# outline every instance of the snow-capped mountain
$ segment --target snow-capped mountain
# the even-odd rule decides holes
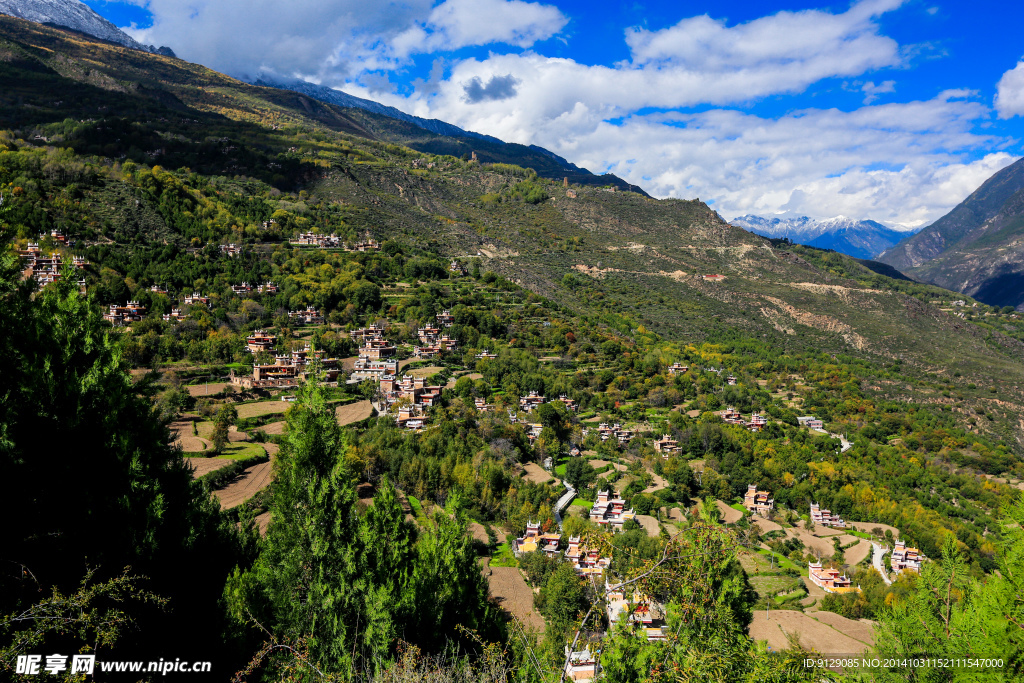
[[[872,220],[860,220],[839,216],[824,220],[818,220],[807,217],[789,218],[769,218],[753,215],[747,215],[732,219],[732,224],[762,236],[774,238],[788,238],[793,242],[826,249],[831,249],[860,259],[872,259],[917,231],[894,230]]]
[[[52,25],[67,28],[134,49],[171,56],[175,55],[168,47],[145,46],[135,40],[78,0],[0,0],[0,14],[5,14],[37,23]]]

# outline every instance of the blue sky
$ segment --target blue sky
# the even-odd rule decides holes
[[[571,0],[410,0],[368,3],[363,0],[297,0],[284,4],[267,0],[85,0],[93,9],[145,42],[172,47],[179,56],[243,78],[266,72],[300,77],[510,141],[542,145],[596,172],[611,171],[661,197],[701,197],[728,218],[744,214],[866,217],[897,227],[920,227],[940,217],[996,171],[1024,154],[1024,3],[876,0],[831,4],[816,2],[611,2]]]

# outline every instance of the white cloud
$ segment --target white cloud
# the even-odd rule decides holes
[[[895,92],[895,80],[887,80],[877,85],[870,80],[862,85],[861,90],[865,93],[864,104],[870,104],[878,99],[879,94]]]
[[[995,106],[1000,118],[1008,119],[1014,116],[1024,116],[1024,58],[1015,67],[1003,74],[997,85],[997,93],[995,99]]]
[[[453,50],[467,46],[503,43],[525,48],[555,35],[568,23],[568,19],[557,7],[518,0],[447,0],[432,10],[427,22],[411,27],[391,41],[391,46],[397,55],[404,56],[411,54]]]
[[[179,56],[234,75],[249,76],[264,70],[323,82],[339,84],[370,71],[393,69],[405,64],[409,55],[501,42],[524,48],[556,34],[569,20],[554,6],[515,0],[447,0],[435,6],[432,0],[403,0],[399,2],[368,2],[364,0],[293,0],[285,5],[269,0],[131,0],[152,12],[153,25],[145,29],[126,27],[125,31],[144,43],[171,46]]]

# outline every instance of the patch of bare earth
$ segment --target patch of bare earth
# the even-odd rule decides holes
[[[544,619],[533,607],[533,593],[522,576],[519,569],[515,567],[492,567],[485,562],[482,569],[490,588],[490,593],[497,603],[522,622],[529,631],[543,632],[545,625]]]
[[[787,634],[794,633],[798,635],[800,643],[805,648],[825,654],[859,653],[868,650],[871,644],[845,634],[843,628],[862,636],[864,627],[861,623],[846,619],[847,624],[838,625],[824,622],[798,611],[781,610],[768,612],[757,610],[749,629],[749,635],[756,640],[765,640],[774,650],[783,650],[789,647]],[[840,619],[845,619],[837,615],[831,615]]]
[[[872,551],[871,542],[862,538],[858,544],[844,551],[844,562],[849,565],[857,565],[870,555]]]
[[[745,514],[729,506],[722,501],[716,499],[716,504],[722,516],[724,522],[728,524],[738,522]]]
[[[220,503],[222,509],[230,509],[239,505],[250,499],[258,492],[269,485],[272,479],[273,463],[273,457],[270,461],[251,466],[242,472],[235,480],[225,487],[214,492]]]
[[[255,520],[260,536],[266,536],[267,531],[271,518],[271,512],[267,511],[257,516]]]
[[[782,530],[781,525],[756,515],[753,519],[753,523],[757,526],[762,533],[768,533],[772,531]]]
[[[899,530],[892,526],[880,523],[872,522],[851,522],[847,523],[856,530],[869,533],[873,533],[876,528],[881,529],[883,534],[887,530],[891,531],[894,537],[895,538],[899,538],[900,534]]]
[[[265,433],[269,435],[280,435],[285,433],[287,425],[286,421],[282,420],[282,421],[273,422],[265,425],[259,428]]]
[[[429,367],[417,368],[412,370],[408,370],[405,374],[411,377],[429,377],[440,372],[445,368],[438,366],[427,366]]]
[[[189,458],[187,457],[183,459],[194,468],[193,478],[199,478],[209,473],[230,465],[234,460],[226,458]]]
[[[472,522],[468,528],[468,532],[473,539],[486,545],[490,543],[485,527],[477,522]]]
[[[534,483],[542,484],[553,478],[552,474],[543,469],[540,465],[531,462],[524,465],[525,473],[524,478]],[[559,480],[556,478],[554,483],[560,484]]]
[[[645,530],[650,537],[655,538],[659,537],[660,533],[660,527],[657,519],[648,515],[637,515],[636,519]]]
[[[270,414],[283,413],[290,407],[290,403],[278,400],[272,400],[246,404],[237,406],[238,417],[242,419],[246,419]]]
[[[208,383],[207,384],[193,385],[186,387],[190,395],[194,397],[200,397],[219,393],[231,384],[226,382]]]
[[[178,420],[170,424],[170,430],[174,438],[172,443],[180,446],[185,453],[194,453],[203,452],[212,447],[209,442],[199,437],[192,434],[193,424],[193,420]]]
[[[338,407],[336,410],[336,415],[339,424],[343,426],[357,422],[369,418],[372,414],[373,409],[370,400],[365,400]]]

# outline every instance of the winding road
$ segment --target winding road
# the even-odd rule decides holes
[[[889,550],[888,548],[884,548],[879,544],[872,541],[873,554],[872,559],[872,564],[882,577],[884,582],[888,585],[892,583],[889,578],[888,573],[884,568],[884,556]]]
[[[560,530],[562,527],[562,522],[561,511],[567,506],[568,506],[577,493],[575,489],[567,482],[563,481],[563,483],[567,490],[566,493],[561,496],[556,503],[554,510],[556,521]]]

